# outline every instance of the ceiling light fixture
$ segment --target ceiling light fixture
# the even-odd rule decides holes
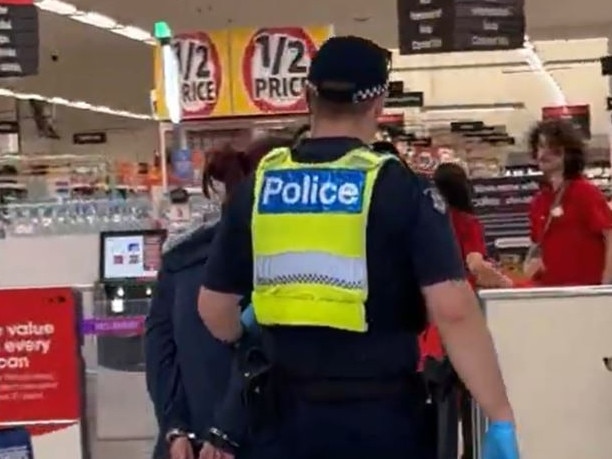
[[[467,104],[445,105],[435,105],[422,107],[423,112],[431,115],[444,114],[473,113],[479,113],[488,112],[493,113],[504,112],[508,112],[525,109],[525,104],[518,102],[503,102],[505,103],[483,104]]]
[[[147,31],[141,28],[131,25],[121,23],[110,17],[97,12],[80,10],[73,4],[59,0],[35,0],[35,4],[39,9],[72,19],[72,20],[101,29],[132,40],[141,42],[150,45],[155,45],[157,40]],[[552,75],[544,66],[542,61],[538,55],[534,45],[526,34],[524,40],[524,47],[521,51],[531,69],[543,77],[553,96],[556,104],[561,105],[567,105],[567,100],[563,91],[558,83]]]
[[[52,104],[77,109],[90,111],[115,116],[134,119],[145,120],[153,120],[153,116],[149,115],[132,112],[125,110],[119,110],[109,107],[96,105],[83,101],[74,101],[59,97],[47,97],[39,94],[25,93],[18,92],[5,88],[0,88],[0,97],[10,97],[22,100],[28,100],[32,99],[46,102]]]
[[[456,109],[443,109],[431,110],[426,113],[433,115],[442,114],[467,114],[482,113],[498,113],[511,112],[517,109],[511,108],[460,108]]]
[[[551,93],[554,99],[554,104],[561,106],[567,106],[567,99],[561,87],[549,70],[545,68],[543,62],[537,53],[534,44],[526,34],[524,40],[524,48],[520,50],[531,70],[538,74],[543,78]]]
[[[97,12],[80,10],[73,4],[59,0],[35,0],[35,6],[42,10],[65,17],[80,23],[98,28],[132,40],[141,42],[153,46],[156,42],[153,36],[147,31],[141,28],[131,25],[123,24],[108,16]]]

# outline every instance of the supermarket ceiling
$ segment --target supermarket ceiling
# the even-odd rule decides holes
[[[25,93],[35,93],[54,96],[143,113],[150,113],[149,92],[152,86],[152,52],[150,46],[46,11],[40,11],[40,68],[38,76],[3,81],[0,85]],[[192,31],[217,29],[226,27],[334,24],[336,33],[367,36],[390,48],[397,48],[396,0],[329,0],[325,2],[294,0],[176,0],[157,1],[145,0],[71,0],[72,4],[83,11],[95,11],[113,18],[120,23],[133,25],[149,31],[155,21],[166,20],[175,31]],[[612,24],[612,11],[607,0],[526,0],[528,31],[532,39],[575,38],[607,35]]]
[[[231,26],[269,26],[327,24],[332,22],[340,33],[350,33],[368,36],[388,47],[397,47],[396,18],[396,0],[328,0],[323,3],[316,1],[305,2],[301,0],[256,0],[249,2],[242,0],[171,0],[161,1],[139,0],[74,0],[75,5],[85,10],[89,9],[113,16],[121,22],[134,24],[149,30],[154,22],[160,20],[168,21],[175,29],[183,31],[203,30]],[[535,35],[548,35],[551,29],[559,33],[574,34],[585,26],[608,26],[612,21],[612,11],[609,0],[525,0],[529,33]]]

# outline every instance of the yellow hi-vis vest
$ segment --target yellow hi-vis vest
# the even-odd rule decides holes
[[[263,325],[328,327],[355,332],[366,332],[368,327],[364,303],[368,296],[368,282],[366,256],[366,229],[373,187],[382,164],[395,156],[377,154],[365,148],[354,150],[336,161],[316,164],[293,162],[289,148],[280,148],[272,151],[262,159],[256,172],[255,196],[252,220],[252,232],[254,267],[254,286],[252,301],[257,322]]]

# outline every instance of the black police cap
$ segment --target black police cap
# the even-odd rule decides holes
[[[387,91],[390,61],[390,52],[373,42],[364,38],[353,36],[339,36],[328,39],[320,48],[312,60],[307,79],[307,85],[317,96],[332,102],[343,103],[360,103],[381,96]]]

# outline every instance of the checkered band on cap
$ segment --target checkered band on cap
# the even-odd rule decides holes
[[[353,95],[353,103],[357,103],[366,101],[380,96],[386,93],[388,88],[388,84],[386,83],[381,85],[377,85],[369,88],[356,91]]]

